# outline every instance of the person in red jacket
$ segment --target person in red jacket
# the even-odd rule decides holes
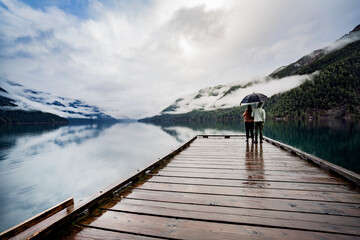
[[[254,130],[254,118],[250,115],[252,115],[252,109],[251,105],[248,105],[247,110],[243,113],[245,125],[246,133],[246,142],[248,142],[248,140],[251,136],[252,139],[252,143],[254,140],[253,136]]]

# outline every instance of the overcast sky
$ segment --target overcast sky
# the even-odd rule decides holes
[[[127,116],[137,118],[156,114],[180,97],[206,87],[238,81],[245,82],[259,76],[266,76],[277,68],[295,61],[304,55],[329,44],[350,31],[360,23],[360,0],[303,0],[299,1],[279,0],[230,0],[226,1],[216,0],[118,0],[50,0],[46,1],[38,0],[0,0],[0,77],[22,84],[29,88],[48,92],[60,96],[80,99],[100,107],[107,113],[115,117]]]

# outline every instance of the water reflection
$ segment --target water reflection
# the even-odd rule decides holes
[[[10,125],[8,126],[0,126],[0,161],[6,159],[8,154],[7,150],[12,148],[16,144],[16,140],[20,137],[23,137],[37,135],[51,131],[60,127],[59,125]]]
[[[54,141],[54,143],[60,147],[64,147],[63,148],[72,143],[81,144],[85,141],[95,138],[99,137],[100,133],[106,129],[114,125],[115,124],[109,123],[105,124],[99,124],[87,125],[69,126],[61,128],[61,132],[58,137],[54,138],[51,138],[50,141]]]
[[[227,122],[200,122],[178,123],[166,123],[164,124],[154,123],[154,125],[162,127],[163,129],[167,129],[170,127],[178,127],[176,128],[182,127],[188,129],[190,129],[195,132],[206,133],[204,132],[209,132],[209,134],[212,132],[239,132],[244,133],[245,131],[244,123],[243,122],[235,121],[231,121]]]
[[[263,149],[263,145],[261,144],[252,144],[247,142],[246,144],[245,161],[245,168],[247,172],[248,178],[248,180],[253,180],[251,179],[255,178],[258,180],[263,180],[264,178],[264,166]]]
[[[243,123],[235,122],[229,123],[202,123],[204,124],[199,123],[179,124],[173,125],[169,124],[161,125],[157,124],[155,125],[161,127],[162,130],[170,135],[176,139],[180,142],[186,141],[197,135],[224,135],[244,133],[245,129]]]
[[[83,201],[87,197],[106,186],[122,179],[162,157],[181,144],[169,135],[156,126],[135,123],[135,124],[98,125],[52,126],[11,126],[1,129],[0,142],[1,149],[0,154],[1,158],[0,165],[0,231],[7,229],[70,197],[74,197],[75,202]]]

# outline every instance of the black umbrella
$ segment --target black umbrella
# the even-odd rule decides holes
[[[268,100],[268,97],[263,94],[259,93],[252,93],[254,94],[250,94],[244,97],[241,102],[240,105],[246,105],[254,103],[262,102],[266,102],[264,101]]]

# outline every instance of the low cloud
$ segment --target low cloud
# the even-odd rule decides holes
[[[357,32],[353,32],[345,36],[331,44],[326,47],[325,50],[326,53],[331,53],[329,52],[335,51],[342,48],[347,45],[353,42],[360,40],[360,33],[358,30]]]
[[[317,71],[308,75],[297,75],[286,77],[279,79],[273,79],[266,77],[259,77],[255,78],[250,82],[246,84],[242,84],[241,82],[235,82],[228,85],[221,85],[210,88],[206,88],[189,95],[183,96],[171,106],[176,107],[167,113],[173,114],[174,113],[186,113],[196,109],[209,110],[213,110],[217,109],[235,107],[239,106],[240,102],[245,96],[254,92],[258,92],[264,94],[269,98],[275,94],[288,91],[291,89],[300,85],[306,81],[312,81],[314,77],[320,73]],[[231,91],[231,93],[229,89],[235,89]]]

